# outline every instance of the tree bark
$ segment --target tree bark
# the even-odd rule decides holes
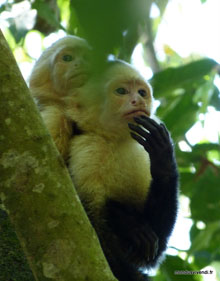
[[[107,280],[112,281],[116,280],[113,276],[104,257],[95,232],[90,224],[73,186],[72,181],[64,164],[50,136],[43,123],[40,115],[30,95],[27,87],[20,73],[13,56],[1,32],[0,33],[0,153],[0,190],[1,208],[7,212],[15,228],[17,235],[30,265],[35,279],[40,281],[49,280],[75,281],[88,280],[100,281]]]

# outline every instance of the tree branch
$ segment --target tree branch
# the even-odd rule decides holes
[[[1,32],[0,33],[0,123],[0,172],[1,176],[0,189],[0,196],[4,210],[8,213],[17,233],[18,237],[32,269],[35,279],[41,281],[50,279],[70,281],[91,280],[97,281],[110,280],[116,280],[109,269],[94,231],[88,220],[75,191],[69,174],[44,125],[37,109],[30,95],[27,87],[20,73],[13,56]]]

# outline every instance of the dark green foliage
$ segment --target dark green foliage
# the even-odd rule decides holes
[[[174,90],[178,89],[182,89],[186,88],[190,86],[198,87],[199,83],[204,83],[204,76],[209,74],[217,64],[214,60],[210,59],[203,59],[175,68],[168,68],[163,71],[156,73],[151,81],[150,81],[154,89],[154,94],[156,98],[164,97],[168,96],[172,94]]]
[[[97,54],[101,55],[107,55],[110,53],[115,53],[115,49],[120,48],[123,44],[123,32],[127,33],[130,29],[138,25],[143,18],[143,9],[141,9],[142,5],[147,1],[143,0],[136,1],[132,0],[104,0],[106,1],[98,0],[93,1],[87,0],[71,0],[71,7],[75,12],[80,23],[85,37],[96,50]]]
[[[192,185],[193,189],[193,193],[191,199],[191,207],[192,215],[195,220],[200,220],[206,223],[215,221],[220,220],[219,204],[220,202],[220,189],[215,187],[218,187],[220,182],[220,169],[214,168],[211,166],[204,167],[206,171],[203,171],[202,165],[201,168],[198,172],[197,176],[195,177]],[[204,163],[204,165],[208,165],[208,163]],[[201,209],[200,206],[204,206]],[[204,160],[205,162],[205,157]]]
[[[198,227],[194,224],[191,229],[190,235],[192,242],[191,249],[190,247],[189,254],[190,254],[195,257],[195,259],[194,263],[197,267],[198,268],[202,268],[215,261],[220,261],[220,228],[219,221],[217,221],[208,223],[206,228],[201,230],[197,228]]]
[[[150,82],[152,83],[155,98],[160,100],[161,104],[157,112],[158,116],[162,118],[162,119],[171,131],[172,135],[175,140],[183,139],[185,134],[193,125],[199,113],[203,112],[203,108],[199,103],[201,102],[206,108],[212,99],[212,105],[218,107],[220,102],[219,96],[219,92],[213,84],[212,72],[218,64],[210,59],[203,59],[175,68],[169,68],[154,75]],[[211,90],[213,94],[209,94]]]

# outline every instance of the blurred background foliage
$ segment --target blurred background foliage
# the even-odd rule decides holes
[[[97,61],[110,55],[131,62],[136,46],[141,46],[143,63],[152,73],[150,80],[154,90],[154,95],[158,105],[157,114],[165,123],[170,130],[176,146],[176,151],[180,174],[181,202],[180,215],[190,222],[190,233],[182,226],[182,231],[177,233],[180,243],[176,246],[171,246],[168,256],[157,272],[155,279],[159,281],[176,280],[220,280],[220,146],[219,142],[220,136],[213,142],[203,136],[190,141],[189,134],[194,127],[194,135],[200,134],[196,130],[197,126],[204,127],[206,120],[212,111],[213,130],[220,133],[219,123],[220,99],[219,89],[214,82],[219,78],[220,68],[218,63],[212,59],[195,54],[187,57],[182,57],[164,41],[164,59],[159,57],[155,47],[155,39],[164,16],[169,0],[49,0],[33,0],[29,1],[13,0],[8,1],[0,0],[0,7],[1,16],[0,21],[5,36],[20,66],[24,63],[32,64],[35,60],[26,41],[31,33],[36,33],[41,41],[42,51],[44,47],[44,39],[51,38],[53,34],[74,34],[86,38],[94,49],[94,56]],[[206,270],[213,269],[216,275],[174,275],[174,270]],[[190,234],[190,242],[187,248],[181,247],[181,239]],[[159,14],[155,17],[151,16],[152,10],[155,6]],[[202,5],[213,0],[200,0]]]

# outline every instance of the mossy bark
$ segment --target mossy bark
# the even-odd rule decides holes
[[[13,227],[6,212],[0,209],[0,281],[33,281],[35,280],[33,276],[32,272],[29,267],[27,261],[17,237]]]
[[[13,56],[1,32],[0,34],[0,176],[0,190],[1,208],[8,213],[32,270],[35,279],[40,281],[49,280],[75,281],[86,280],[102,281],[115,280],[106,262],[94,230],[90,224],[73,186],[71,179],[65,166],[43,123],[38,111],[30,95],[27,87],[19,71]]]

